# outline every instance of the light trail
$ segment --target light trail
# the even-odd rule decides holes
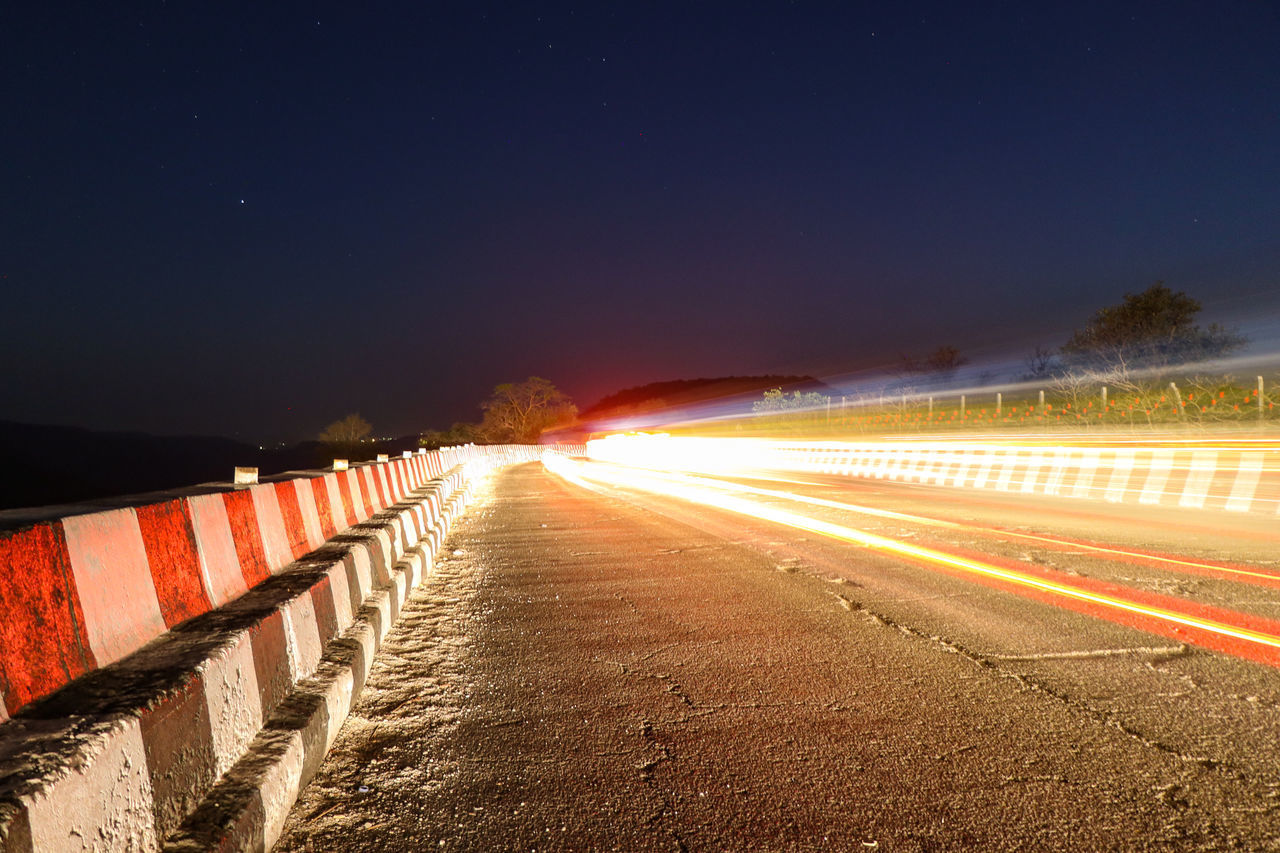
[[[1280,623],[1264,618],[1084,578],[1075,578],[1070,582],[1052,577],[1060,574],[1043,568],[1038,574],[989,561],[898,540],[755,502],[737,495],[725,494],[724,484],[684,481],[671,475],[548,456],[546,467],[568,480],[589,487],[590,482],[625,487],[676,498],[844,541],[987,582],[1091,615],[1280,668]],[[839,503],[816,498],[800,501],[838,509]],[[795,498],[769,489],[768,497]],[[741,486],[742,493],[749,494],[753,488]]]
[[[1274,515],[1280,513],[1280,444],[1273,438],[1240,437],[1132,443],[1132,439],[1085,441],[1059,437],[1052,444],[1036,436],[1004,439],[804,441],[757,438],[707,438],[640,433],[609,436],[588,442],[589,458],[648,469],[759,479],[777,479],[798,474],[819,474],[860,480],[898,482],[979,492],[1034,495],[1118,504]]]
[[[1074,548],[1136,562],[1141,562],[1179,569],[1188,569],[1200,574],[1222,574],[1267,587],[1280,587],[1280,573],[1219,563],[1213,563],[1095,544],[1081,540],[1015,531],[1004,528],[969,524],[849,503],[700,477],[667,472],[651,472],[656,476],[703,486],[773,498],[875,517],[996,537],[1018,539],[1051,546],[1057,549]]]
[[[1177,491],[1194,490],[1197,475],[1203,487],[1200,504],[1212,497],[1231,507],[1231,496],[1209,492],[1216,472],[1199,468],[1189,460],[1163,459],[1157,471],[1138,475],[1131,487],[1128,472],[1121,487],[1112,471],[1100,468],[1103,444],[1046,446],[1039,435],[1007,441],[913,441],[910,446],[927,454],[908,461],[883,448],[898,447],[900,443],[797,442],[766,439],[690,439],[658,434],[626,434],[595,441],[589,445],[591,457],[657,472],[698,472],[793,484],[804,482],[784,477],[786,470],[815,470],[830,476],[853,476],[868,481],[916,482],[922,485],[971,484],[970,488],[997,486],[995,490],[1007,493],[1073,495],[1090,492],[1110,502],[1145,502],[1150,477],[1159,478],[1159,494],[1175,473],[1184,478]],[[982,535],[1018,539],[1061,550],[1075,548],[1136,563],[1153,565],[1203,575],[1227,577],[1267,587],[1280,586],[1280,574],[1252,567],[1185,559],[1181,557],[1119,548],[1081,540],[1022,533],[1001,527],[961,526]],[[1280,454],[1262,455],[1280,449],[1275,439],[1239,438],[1179,439],[1166,445],[1158,441],[1137,448],[1153,455],[1161,446],[1193,446],[1199,453],[1250,446],[1249,470],[1226,475],[1233,484],[1241,477],[1258,479],[1276,472]],[[755,489],[754,494],[931,526],[954,526],[952,522],[797,495],[791,492]],[[883,461],[854,463],[833,454],[867,453],[867,448],[877,448],[870,454]],[[1010,448],[1039,448],[1039,456],[995,457]],[[1084,480],[1078,485],[1067,481],[1076,475]],[[1082,452],[1074,456],[1053,454],[1068,454],[1072,448]],[[1057,485],[1049,489],[1049,479],[1057,477]],[[1261,504],[1271,499],[1253,495]],[[703,480],[705,486],[721,481]]]

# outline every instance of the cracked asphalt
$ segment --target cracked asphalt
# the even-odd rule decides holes
[[[387,641],[336,745],[291,814],[278,850],[1280,850],[1280,688],[1274,671],[905,565],[901,561],[712,510],[662,507],[656,501],[597,494],[561,480],[534,464],[512,468],[485,482]]]

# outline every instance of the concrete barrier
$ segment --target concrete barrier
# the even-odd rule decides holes
[[[593,459],[661,469],[727,473],[753,471],[806,472],[956,488],[973,488],[1044,496],[1202,510],[1280,514],[1280,447],[1274,441],[1177,439],[1143,445],[1135,441],[1053,443],[1049,441],[924,441],[812,442],[672,437],[659,435],[615,436],[589,442],[587,455]]]
[[[543,447],[453,448],[341,471],[177,497],[163,502],[61,517],[0,536],[0,851],[54,850],[250,849],[271,845],[296,794],[314,771],[359,691],[377,648],[467,501],[471,476],[484,468],[540,458]]]
[[[1247,444],[1207,446],[1191,444],[1184,446],[1045,446],[963,445],[948,447],[826,447],[796,448],[789,453],[795,470],[961,488],[980,488],[1034,495],[1179,508],[1280,514],[1280,452],[1274,448],[1256,449]]]

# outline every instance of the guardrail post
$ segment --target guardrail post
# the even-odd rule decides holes
[[[997,396],[996,407],[996,417],[998,418],[1002,416],[1002,393],[997,391],[996,398]]]
[[[966,395],[961,395],[960,410],[961,418],[962,422],[966,417]]]
[[[1264,417],[1264,405],[1263,401],[1264,391],[1264,378],[1260,374],[1257,378],[1257,386],[1258,416],[1261,421]]]
[[[1108,390],[1107,386],[1103,385],[1101,389],[1101,402],[1104,413],[1107,407]]]
[[[1046,415],[1045,404],[1045,393],[1043,389],[1039,390],[1039,408],[1042,415]]]

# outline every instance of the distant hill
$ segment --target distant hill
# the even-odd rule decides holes
[[[28,424],[0,421],[0,509],[43,506],[177,488],[208,482],[229,482],[236,466],[258,466],[263,477],[288,470],[317,468],[332,464],[332,451],[317,442],[305,442],[289,447],[261,450],[256,446],[226,438],[194,436],[157,436],[139,432],[109,432],[62,426]],[[417,447],[414,437],[369,446],[368,457]]]
[[[662,381],[625,389],[609,395],[579,413],[581,420],[598,420],[706,402],[760,394],[767,390],[780,387],[787,391],[831,393],[832,389],[811,376],[781,375],[737,376]]]

